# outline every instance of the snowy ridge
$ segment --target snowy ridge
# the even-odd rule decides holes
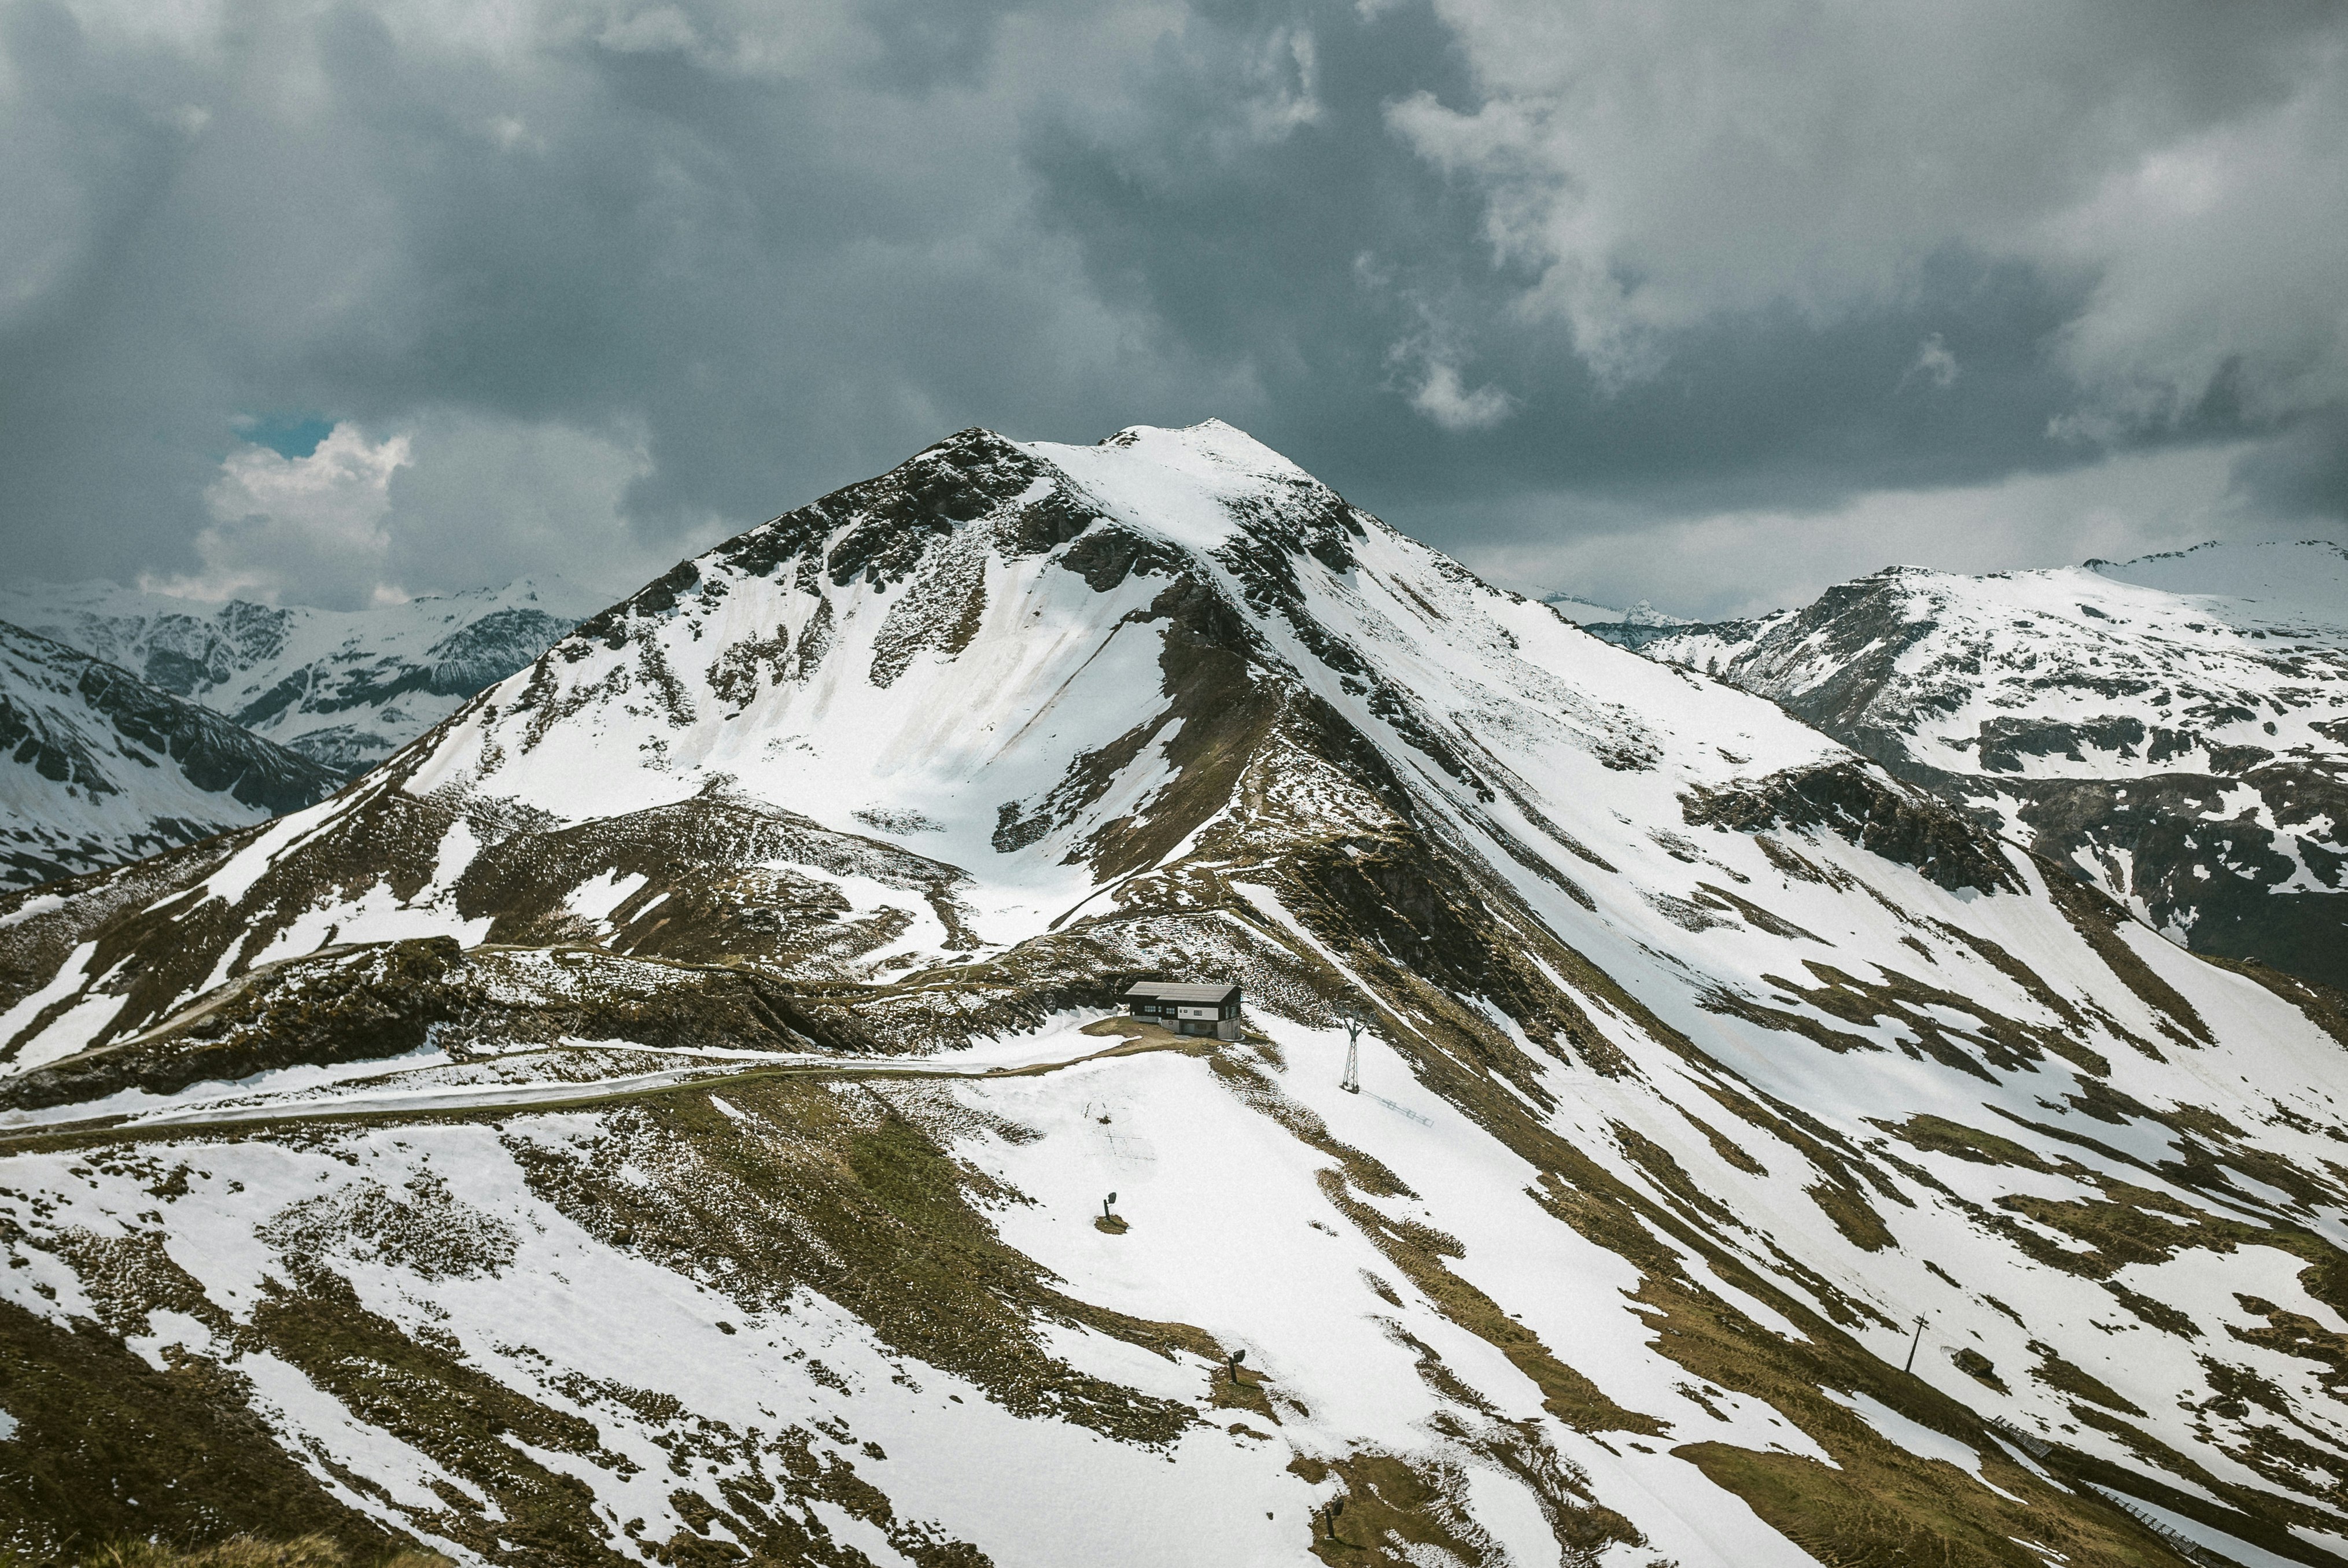
[[[1715,674],[1757,693],[2087,876],[2170,938],[2200,952],[2267,960],[2338,987],[2348,979],[2348,552],[2330,544],[2214,545],[2134,562],[1971,578],[1901,567],[1834,589],[1811,606],[1747,623],[1692,628],[1640,644],[1647,656]]]
[[[2174,594],[2243,633],[2333,641],[2348,636],[2348,547],[2317,540],[2243,544],[2207,543],[2187,550],[2147,556],[2126,562],[2089,561],[2085,569],[2112,579]]]
[[[433,1541],[462,1560],[932,1562],[1749,1564],[2157,1561],[2158,1539],[2090,1488],[2100,1483],[2291,1561],[2333,1562],[2348,1538],[2348,1426],[2330,1389],[2348,1320],[2348,1193],[2335,1166],[2348,1017],[2287,975],[2210,965],[1749,692],[1607,645],[1392,530],[1226,425],[1063,447],[971,432],[705,552],[582,627],[334,801],[77,890],[0,906],[0,1206],[20,1268],[0,1272],[19,1344],[101,1323],[132,1368],[199,1364],[236,1378],[273,1443],[239,1461],[296,1466],[316,1514]],[[1189,1041],[1113,1014],[1117,989],[1143,974],[1242,979],[1251,1040]],[[1337,1088],[1344,1002],[1375,1009],[1360,1095]],[[82,1400],[16,1409],[27,1442],[68,1444]],[[2009,1450],[1990,1417],[2046,1445]]]
[[[128,589],[105,582],[0,586],[0,618],[137,673],[154,686],[196,702],[348,777],[365,770],[447,715],[479,689],[526,665],[593,607],[591,598],[558,577],[541,577],[482,589],[351,612],[237,601],[214,604]]]

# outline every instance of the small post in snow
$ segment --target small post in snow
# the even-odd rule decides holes
[[[1348,1033],[1348,1048],[1344,1072],[1340,1086],[1345,1092],[1359,1093],[1358,1060],[1358,1040],[1368,1020],[1356,1004],[1348,1000],[1340,1015]]]
[[[1921,1332],[1927,1322],[1927,1317],[1920,1314],[1915,1320],[1915,1333],[1903,1371],[1909,1373],[1912,1373],[1913,1363],[1921,1342]]]
[[[1244,1359],[1245,1352],[1243,1348],[1232,1350],[1229,1356],[1228,1368],[1231,1383],[1235,1388],[1241,1386],[1241,1364]]]
[[[1103,1206],[1103,1220],[1113,1224],[1116,1218],[1112,1211],[1112,1206],[1117,1195],[1112,1192],[1106,1196]]]

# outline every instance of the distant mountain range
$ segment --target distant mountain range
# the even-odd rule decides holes
[[[321,798],[342,782],[333,771],[105,661],[14,626],[0,623],[0,887],[43,882],[127,861],[292,810]]]
[[[598,605],[593,597],[556,577],[541,576],[486,589],[355,611],[269,606],[243,600],[207,603],[129,589],[106,582],[0,587],[0,619],[129,670],[157,688],[193,701],[347,777],[364,771],[450,712],[477,691],[528,663]]]
[[[0,586],[0,886],[27,885],[118,863],[310,804],[440,721],[478,691],[531,661],[593,606],[589,597],[558,579],[538,578],[506,586],[354,612],[193,601],[97,583]]]
[[[2202,546],[2188,551],[2060,569],[1962,576],[1901,566],[1835,587],[1808,606],[1749,620],[1615,634],[1651,658],[1706,671],[1760,696],[2096,884],[2176,942],[2209,955],[2260,960],[2348,988],[2348,549],[2314,542]]]

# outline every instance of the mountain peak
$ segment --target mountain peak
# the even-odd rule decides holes
[[[438,594],[420,595],[403,603],[415,605],[489,606],[496,608],[528,607],[575,620],[599,607],[602,597],[553,571],[539,571],[518,577],[506,582]],[[404,604],[391,604],[355,613],[389,618],[402,609]]]
[[[1140,450],[1159,461],[1179,466],[1201,464],[1226,470],[1286,479],[1313,477],[1281,453],[1219,417],[1211,417],[1187,427],[1128,426],[1097,443],[1097,446]]]
[[[1116,519],[1194,548],[1213,551],[1244,532],[1262,529],[1303,501],[1314,507],[1338,502],[1334,493],[1286,457],[1219,418],[1184,428],[1131,426],[1091,447],[1032,442],[1023,447],[1074,481],[1081,492]]]

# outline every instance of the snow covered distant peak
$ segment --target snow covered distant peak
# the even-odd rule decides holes
[[[1636,650],[1650,641],[1694,623],[1657,610],[1650,600],[1642,599],[1627,609],[1615,609],[1560,592],[1545,595],[1540,601],[1564,618],[1582,627],[1602,641]]]
[[[2180,551],[2151,555],[2123,562],[2089,560],[2085,569],[2105,578],[2183,597],[2243,631],[2348,638],[2348,547],[2320,540],[2246,543],[2209,542]]]
[[[479,689],[527,664],[598,603],[595,597],[551,573],[507,584],[355,611],[185,600],[99,582],[63,584],[19,583],[0,587],[0,618],[135,673],[347,776],[363,771],[446,715]]]
[[[555,572],[537,572],[504,583],[417,597],[396,604],[381,605],[357,614],[423,620],[438,613],[444,624],[461,624],[499,610],[518,609],[537,610],[573,623],[608,601],[608,597],[585,589]]]
[[[499,588],[471,590],[495,599],[500,605],[536,605],[554,614],[578,616],[595,606],[602,596],[573,582],[558,572],[546,571],[524,575]]]
[[[1624,624],[1646,627],[1663,627],[1682,626],[1692,624],[1687,619],[1668,614],[1657,610],[1649,600],[1641,599],[1622,613]]]
[[[1926,784],[2094,880],[2176,940],[2217,955],[2260,958],[2340,985],[2348,979],[2348,559],[2340,546],[2305,543],[2205,546],[2130,562],[1970,576],[1899,566],[1833,588],[1807,608],[1747,622],[1688,628],[1642,644],[1649,656],[1715,674],[1766,697],[1903,775]]]
[[[1578,624],[1587,625],[1620,622],[1626,612],[1619,608],[1601,604],[1570,593],[1560,591],[1541,595],[1540,601]]]
[[[114,866],[312,804],[340,782],[327,770],[120,670],[32,632],[0,622],[0,888],[27,886]]]

